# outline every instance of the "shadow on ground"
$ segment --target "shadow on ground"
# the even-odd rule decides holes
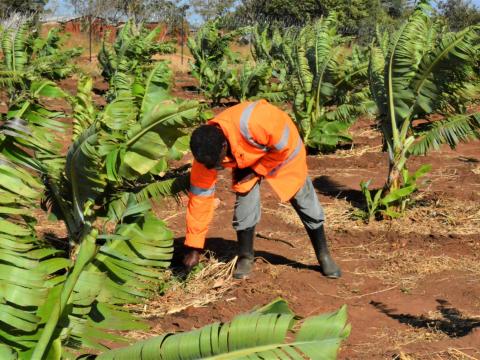
[[[200,90],[197,86],[191,85],[187,85],[189,86],[182,86],[182,90],[185,92],[195,93],[196,94],[200,94]],[[177,82],[181,82],[179,81],[177,80]]]
[[[423,328],[425,329],[439,331],[452,338],[456,338],[465,336],[472,332],[475,328],[480,328],[480,320],[477,318],[469,318],[465,316],[457,309],[452,306],[447,300],[437,299],[437,310],[441,313],[441,318],[430,318],[424,315],[416,316],[409,314],[397,314],[395,309],[388,308],[387,305],[380,302],[371,301],[370,304],[389,317],[396,320],[401,323],[409,325],[416,328]]]
[[[206,244],[206,256],[213,254],[216,258],[226,262],[229,261],[235,257],[237,253],[237,245],[236,241],[222,238],[208,238]],[[296,269],[306,269],[315,271],[319,271],[320,269],[318,265],[307,265],[272,252],[261,250],[255,250],[255,258],[263,260],[273,265],[286,265]],[[174,253],[171,267],[175,274],[178,269],[178,272],[182,272],[182,260],[186,250],[183,247],[185,237],[180,237],[175,239],[174,244]]]
[[[361,209],[365,208],[365,200],[363,194],[360,190],[351,189],[346,187],[342,184],[337,182],[330,177],[324,175],[313,179],[313,184],[319,193],[325,196],[337,198],[344,199],[348,202],[353,206]],[[377,189],[373,189],[372,192],[375,193]]]

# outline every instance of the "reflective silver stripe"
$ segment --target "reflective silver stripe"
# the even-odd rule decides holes
[[[214,186],[210,188],[203,188],[192,185],[190,185],[190,192],[195,195],[200,196],[209,196],[213,194],[214,194],[215,190],[215,186]]]
[[[285,125],[285,127],[281,138],[278,143],[274,145],[274,147],[277,151],[281,151],[282,150],[287,146],[290,133],[290,129],[288,125]]]
[[[303,146],[303,143],[300,136],[299,136],[297,145],[293,152],[288,156],[286,160],[285,160],[280,164],[271,170],[268,174],[269,176],[273,176],[279,170],[284,166],[294,159],[300,152]]]
[[[257,143],[253,138],[249,130],[248,126],[250,118],[254,109],[258,102],[255,102],[251,104],[247,106],[247,107],[242,113],[240,120],[240,129],[242,136],[246,139],[249,144],[266,152],[270,149],[267,146]]]

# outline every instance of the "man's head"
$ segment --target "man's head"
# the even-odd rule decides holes
[[[221,129],[213,125],[202,125],[193,131],[190,142],[190,148],[195,159],[209,169],[212,169],[220,166],[226,155],[227,149],[227,140]]]

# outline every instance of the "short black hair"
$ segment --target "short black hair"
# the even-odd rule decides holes
[[[225,143],[226,138],[221,129],[213,125],[202,125],[193,131],[190,142],[190,148],[195,159],[210,169],[214,168],[219,165],[220,165],[222,149]]]

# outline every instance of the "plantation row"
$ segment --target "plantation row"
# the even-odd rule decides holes
[[[169,265],[173,254],[172,232],[153,214],[149,200],[174,195],[188,188],[188,174],[169,168],[170,160],[180,160],[188,150],[188,129],[212,116],[201,102],[174,98],[170,93],[174,77],[167,61],[153,61],[153,55],[175,51],[173,44],[156,42],[159,30],[148,31],[128,21],[113,44],[104,42],[98,56],[104,79],[109,85],[103,109],[92,101],[92,78],[80,73],[72,61],[82,50],[63,50],[58,30],[52,30],[44,39],[26,22],[9,23],[0,28],[2,53],[0,85],[7,98],[7,114],[1,114],[0,143],[0,295],[0,358],[45,359],[74,358],[87,349],[104,352],[109,344],[126,342],[118,331],[146,328],[144,323],[122,305],[145,301],[164,283],[162,274]],[[250,100],[265,98],[276,103],[292,103],[292,114],[308,147],[331,152],[340,142],[352,141],[347,130],[359,115],[376,116],[391,166],[385,189],[371,197],[366,183],[362,185],[368,201],[365,217],[398,216],[417,187],[417,179],[429,170],[426,166],[411,175],[405,166],[410,155],[424,153],[445,143],[453,147],[459,142],[480,137],[480,113],[470,112],[478,96],[480,27],[470,27],[456,33],[447,33],[431,20],[429,3],[422,0],[407,22],[393,34],[379,32],[377,41],[367,48],[354,45],[354,40],[337,35],[335,14],[300,29],[254,28],[221,35],[215,22],[206,24],[188,44],[194,60],[191,66],[202,93],[215,105],[225,99]],[[349,335],[345,308],[333,314],[306,319],[292,344],[280,345],[293,325],[294,316],[281,300],[226,324],[218,324],[190,333],[160,337],[99,355],[98,359],[198,358],[232,352],[232,358],[254,354],[261,357],[318,358],[319,349],[325,358],[335,358],[341,341]],[[42,210],[66,225],[67,240],[49,239],[37,231],[36,219]],[[64,156],[58,139],[67,132],[66,113],[49,109],[49,100],[65,100],[71,108],[73,142]],[[230,50],[232,41],[245,35],[251,36],[253,62],[244,62]],[[78,73],[78,88],[75,95],[63,91],[54,81]],[[443,114],[441,121],[430,121],[429,114]]]
[[[239,101],[264,98],[277,103],[286,102],[292,105],[291,113],[307,146],[320,151],[333,151],[341,143],[352,142],[348,130],[359,116],[374,116],[383,138],[384,150],[388,152],[389,166],[383,197],[380,190],[373,198],[368,189],[368,181],[361,184],[368,206],[363,216],[367,219],[377,216],[397,217],[405,207],[409,197],[417,188],[417,180],[430,170],[427,164],[413,174],[408,172],[407,161],[410,155],[422,155],[445,144],[453,148],[459,143],[480,137],[480,113],[474,109],[480,98],[480,26],[473,26],[454,33],[448,31],[443,23],[435,21],[428,1],[421,1],[409,19],[393,34],[377,29],[376,40],[368,48],[356,45],[354,39],[339,35],[337,27],[338,22],[334,13],[303,28],[291,28],[284,30],[274,27],[243,29],[222,36],[215,21],[208,24],[187,44],[195,60],[191,73],[198,79],[203,95],[217,105],[223,99],[233,98]],[[230,51],[229,44],[240,34],[251,36],[253,63],[246,62],[239,68],[240,59]],[[433,114],[441,114],[441,120],[434,121],[429,117]]]

